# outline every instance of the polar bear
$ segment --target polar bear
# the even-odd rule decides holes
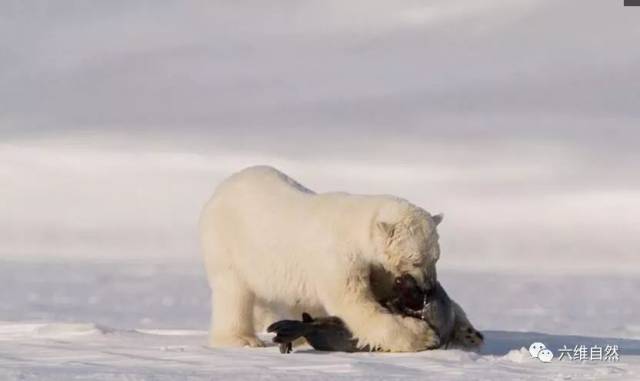
[[[257,313],[275,318],[283,310],[287,316],[299,316],[302,311],[320,315],[336,315],[342,318],[358,340],[358,345],[393,352],[416,351],[438,347],[438,336],[424,321],[389,313],[378,301],[385,287],[372,287],[372,282],[392,284],[392,278],[405,274],[413,276],[421,286],[428,289],[436,280],[435,265],[440,255],[436,226],[442,221],[442,215],[433,215],[403,199],[390,196],[373,196],[342,193],[314,193],[273,167],[257,166],[244,169],[222,182],[204,208],[200,221],[201,240],[207,274],[212,291],[212,312],[210,343],[213,347],[260,346],[264,344],[255,336],[254,321]]]

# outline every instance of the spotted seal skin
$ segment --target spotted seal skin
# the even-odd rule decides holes
[[[393,298],[381,302],[390,312],[424,320],[437,333],[440,340],[438,345],[430,349],[455,347],[465,349],[475,348],[482,344],[483,338],[482,334],[473,328],[466,319],[456,315],[456,306],[439,282],[435,282],[428,291],[423,291],[418,285],[415,279],[408,274],[394,279]],[[339,318],[335,316],[314,318],[307,313],[303,313],[302,320],[281,320],[269,326],[266,331],[277,334],[272,341],[279,344],[281,353],[289,353],[292,349],[292,342],[303,337],[314,349],[324,351],[336,351],[349,352],[378,350],[367,346],[359,348],[356,340],[344,322]]]

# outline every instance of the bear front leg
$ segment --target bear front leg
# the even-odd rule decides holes
[[[438,347],[440,342],[437,333],[431,329],[427,323],[419,319],[392,314],[382,306],[374,297],[368,286],[368,281],[351,280],[346,283],[345,288],[334,287],[333,292],[327,295],[327,299],[324,304],[331,315],[335,315],[341,318],[347,325],[357,340],[360,348],[367,346],[372,350],[376,350],[392,352],[415,352]]]

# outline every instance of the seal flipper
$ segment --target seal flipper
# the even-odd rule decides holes
[[[305,336],[311,328],[308,322],[301,321],[295,320],[282,320],[272,324],[267,328],[267,332],[276,333],[276,335],[273,339],[274,342],[279,343],[290,343],[299,338]]]
[[[267,332],[276,333],[273,342],[280,344],[280,352],[287,353],[291,352],[291,343],[300,337],[304,337],[309,344],[316,350],[352,352],[357,351],[357,341],[353,338],[351,333],[342,320],[336,317],[326,317],[314,319],[311,315],[306,312],[302,314],[302,321],[292,320],[283,320],[273,323],[267,328]]]

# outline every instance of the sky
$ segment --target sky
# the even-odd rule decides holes
[[[314,190],[400,195],[432,212],[444,212],[442,267],[500,267],[524,271],[535,269],[569,271],[577,267],[599,271],[640,271],[640,152],[640,48],[640,9],[622,6],[622,1],[576,0],[298,1],[169,1],[49,2],[0,1],[0,242],[0,258],[57,260],[199,261],[196,224],[200,209],[220,180],[247,165],[272,164]]]

